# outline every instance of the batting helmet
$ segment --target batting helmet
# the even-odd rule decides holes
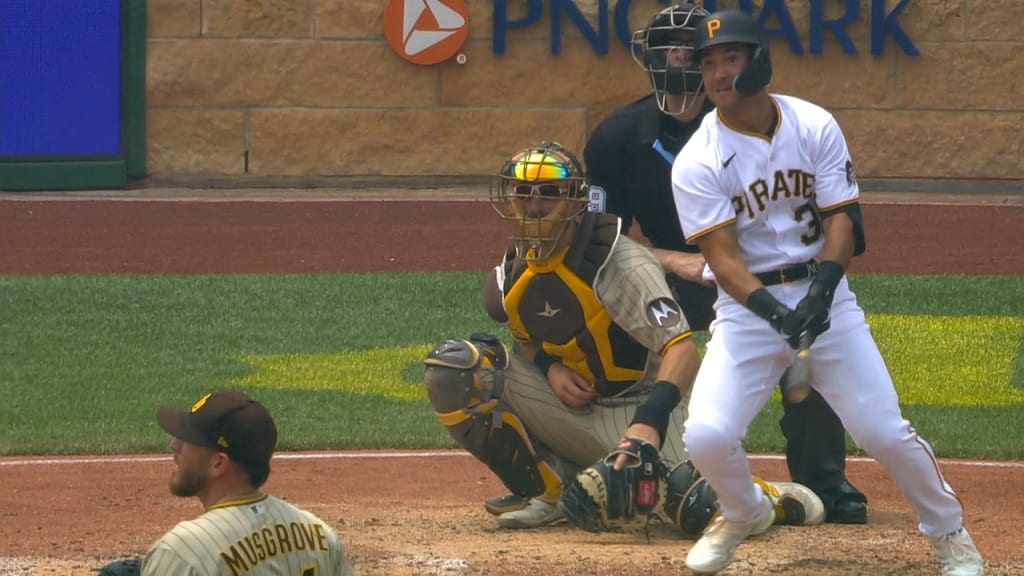
[[[522,256],[528,260],[542,260],[548,258],[560,245],[560,241],[569,224],[585,211],[588,203],[587,186],[582,165],[574,155],[556,142],[543,142],[539,146],[522,149],[506,161],[497,177],[492,179],[490,199],[492,205],[503,219],[513,222],[515,227],[512,235]]]
[[[703,18],[709,14],[706,10],[691,3],[679,3],[661,10],[653,16],[645,28],[633,33],[631,51],[634,61],[645,70],[654,89],[659,108],[665,113],[674,114],[685,112],[697,102],[703,90],[703,81],[693,53],[694,35]],[[669,105],[667,94],[683,98],[678,108]]]
[[[710,47],[724,44],[737,43],[752,46],[750,60],[747,66],[733,81],[733,89],[743,94],[750,95],[757,93],[771,81],[772,69],[768,44],[764,39],[759,26],[749,14],[735,10],[723,10],[708,15],[696,32],[695,58],[699,60],[702,51]]]

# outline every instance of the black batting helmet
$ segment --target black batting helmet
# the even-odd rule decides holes
[[[756,21],[747,13],[735,10],[721,10],[708,15],[697,29],[695,47],[695,58],[699,59],[702,51],[710,47],[725,44],[735,43],[748,45],[752,47],[749,65],[733,80],[733,88],[738,92],[749,95],[757,93],[771,81],[772,69],[768,45]]]
[[[663,9],[653,16],[645,28],[634,32],[631,45],[632,58],[646,71],[656,94],[657,103],[663,112],[671,114],[684,112],[695,104],[703,90],[703,81],[693,53],[695,34],[701,22],[708,14],[706,10],[692,3],[678,3]],[[671,109],[665,95],[680,96],[679,109]]]

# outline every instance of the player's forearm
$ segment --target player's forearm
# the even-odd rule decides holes
[[[704,257],[698,253],[690,253],[664,249],[651,248],[651,252],[656,256],[662,269],[667,273],[672,274],[690,282],[701,282],[704,265]]]
[[[715,231],[697,240],[698,246],[709,267],[714,273],[716,284],[737,301],[745,305],[750,294],[759,288],[763,288],[763,284],[749,272],[740,252],[738,243],[736,239],[734,227],[727,227]]]
[[[713,256],[705,255],[709,266],[715,274],[715,281],[723,290],[738,302],[746,305],[747,299],[752,292],[764,286],[748,269],[738,254],[734,256],[727,254],[720,254]]]
[[[539,369],[544,376],[547,376],[549,371],[553,365],[560,364],[559,359],[547,353],[540,347],[532,343],[526,343],[520,342],[518,345],[518,352],[523,358],[532,363]]]
[[[657,377],[658,379],[644,403],[638,407],[625,435],[643,439],[659,447],[663,445],[673,411],[687,395],[700,363],[700,358],[692,338],[688,337],[673,344],[664,353]]]
[[[659,263],[664,271],[670,271],[670,267],[671,265],[670,260],[672,252],[668,250],[650,247],[650,251],[657,257]]]
[[[738,244],[726,232],[714,233],[707,239],[700,242],[701,249],[714,273],[718,284],[731,296],[767,322],[777,331],[782,332],[784,319],[793,311],[777,300],[747,268],[739,252]]]
[[[657,258],[663,269],[667,271],[671,271],[672,261],[677,258],[681,259],[696,260],[702,259],[701,254],[694,254],[652,247],[650,250]]]
[[[841,265],[843,269],[847,269],[853,257],[855,244],[854,229],[853,223],[846,214],[838,213],[824,220],[825,242],[818,259],[820,261],[833,261]]]
[[[531,343],[521,342],[517,342],[516,344],[519,355],[529,362],[533,362],[539,349],[537,346]]]
[[[665,351],[656,377],[657,381],[669,381],[677,387],[681,396],[687,396],[700,364],[700,357],[692,337],[688,337],[674,343]]]

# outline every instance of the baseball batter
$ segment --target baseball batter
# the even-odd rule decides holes
[[[767,46],[754,19],[740,11],[723,11],[710,14],[698,29],[695,49],[706,91],[718,110],[709,114],[673,164],[672,180],[681,226],[690,242],[696,242],[707,260],[706,275],[720,287],[711,337],[691,395],[685,440],[694,463],[718,493],[722,512],[687,555],[687,566],[697,573],[714,573],[728,565],[739,542],[770,527],[773,510],[762,489],[750,481],[749,464],[741,443],[749,424],[765,404],[784,370],[794,361],[796,347],[810,343],[812,382],[840,417],[854,441],[881,464],[917,513],[920,531],[932,541],[947,576],[976,576],[983,573],[982,559],[963,524],[961,504],[941,474],[930,446],[902,416],[893,383],[843,273],[852,258],[865,249],[858,188],[845,139],[834,118],[822,108],[795,98],[767,93],[772,68]]]
[[[625,233],[636,222],[666,272],[667,281],[693,331],[707,330],[714,315],[715,287],[700,282],[705,262],[697,247],[684,241],[671,186],[671,167],[676,156],[714,106],[706,97],[700,72],[692,53],[695,30],[709,13],[695,4],[681,3],[662,8],[633,37],[633,55],[652,85],[651,93],[608,114],[590,134],[583,152],[592,204],[620,217]],[[824,500],[827,522],[866,523],[868,516],[866,497],[845,478],[846,434],[840,419],[816,391],[800,404],[783,399],[780,427],[786,441],[785,453],[791,479],[812,488]]]
[[[352,572],[338,536],[330,526],[312,514],[258,490],[270,474],[270,461],[276,442],[276,428],[271,416],[264,406],[241,393],[231,391],[205,395],[187,411],[165,406],[158,412],[157,420],[161,427],[174,437],[171,444],[176,466],[170,481],[171,492],[179,497],[198,497],[206,512],[196,519],[182,522],[154,543],[142,562],[142,574],[148,576],[184,575],[201,576],[277,575],[302,576],[351,576]]]

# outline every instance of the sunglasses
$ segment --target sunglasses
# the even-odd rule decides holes
[[[513,195],[526,197],[535,195],[546,198],[557,198],[562,196],[562,188],[554,184],[541,184],[537,185],[529,184],[517,184],[512,187]]]

